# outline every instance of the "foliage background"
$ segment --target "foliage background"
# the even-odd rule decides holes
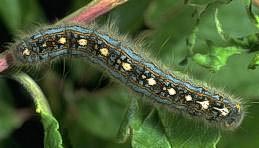
[[[54,115],[59,122],[64,144],[68,147],[131,147],[142,147],[149,144],[153,146],[165,146],[166,141],[177,146],[188,147],[189,140],[181,142],[167,140],[156,139],[156,135],[164,137],[156,131],[161,131],[160,120],[161,113],[153,112],[150,106],[145,106],[141,115],[141,126],[136,126],[145,132],[137,131],[131,140],[123,144],[117,144],[114,140],[121,124],[124,120],[131,100],[139,97],[138,96],[111,79],[99,69],[79,60],[58,61],[49,67],[44,67],[39,70],[32,70],[26,71],[41,87],[48,100]],[[188,73],[197,79],[206,81],[220,88],[224,87],[228,91],[241,97],[249,104],[248,112],[244,121],[240,128],[233,132],[223,132],[217,147],[254,147],[259,146],[258,108],[259,84],[259,69],[248,70],[247,66],[253,55],[244,52],[230,57],[228,63],[218,71],[213,73],[207,69],[197,64],[190,59],[187,65],[182,66],[179,64],[188,53],[186,39],[191,33],[195,25],[196,20],[191,16],[196,8],[184,5],[182,0],[131,0],[125,4],[118,7],[106,15],[97,19],[100,24],[106,23],[108,19],[114,21],[120,32],[134,38],[140,35],[147,37],[146,42],[150,48],[147,49],[151,55],[169,67]],[[38,116],[34,111],[34,106],[29,94],[16,82],[4,77],[0,77],[0,147],[42,147],[44,134],[43,127]],[[88,3],[86,0],[57,0],[53,2],[45,0],[29,0],[25,1],[15,0],[0,0],[0,14],[1,50],[5,48],[5,43],[13,41],[18,31],[31,32],[34,27],[53,23]],[[235,37],[257,33],[256,29],[247,16],[244,5],[241,0],[236,0],[228,4],[219,6],[219,17],[225,31]],[[202,17],[199,28],[197,44],[194,51],[200,53],[206,53],[208,49],[205,40],[212,40],[218,47],[225,44],[220,38],[217,32],[214,20],[214,10],[212,6]],[[194,123],[186,121],[188,124],[174,126],[181,129],[192,127]],[[199,136],[203,132],[194,131],[184,131],[186,138],[196,132]],[[212,130],[208,136],[203,137],[204,145],[214,134]],[[195,3],[204,4],[211,2],[206,0],[196,0]],[[212,144],[216,144],[217,140],[212,140]],[[147,136],[150,141],[146,141]],[[140,124],[134,120],[136,124]]]

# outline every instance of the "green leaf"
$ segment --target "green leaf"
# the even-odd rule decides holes
[[[218,129],[212,128],[213,129],[208,128],[202,124],[199,124],[193,121],[184,119],[182,116],[175,115],[174,113],[170,112],[163,108],[158,108],[158,111],[154,108],[145,104],[145,102],[139,101],[133,98],[127,113],[126,117],[120,131],[124,133],[124,134],[119,133],[119,135],[124,135],[124,140],[131,136],[131,141],[132,147],[150,148],[150,147],[154,148],[161,147],[165,148],[178,147],[188,147],[192,148],[207,147],[214,147],[218,142],[220,138],[220,133]]]
[[[59,128],[58,122],[57,121],[52,114],[47,101],[44,95],[39,87],[27,74],[21,73],[15,73],[11,75],[11,79],[12,78],[22,84],[25,89],[27,90],[34,100],[33,100],[36,107],[36,112],[40,114],[42,123],[43,123],[44,129],[44,147],[47,148],[54,148],[52,147],[59,148],[63,148],[62,143],[62,139],[60,134],[58,130]]]
[[[183,116],[175,114],[166,110],[160,109],[159,110],[159,114],[161,122],[162,120],[164,131],[166,134],[172,145],[172,147],[176,147],[197,148],[203,147],[210,148],[215,148],[221,137],[220,130],[214,127],[209,128],[208,126],[203,123],[197,122],[199,121],[190,120],[183,118]]]
[[[250,63],[248,67],[250,69],[256,69],[256,66],[259,66],[259,54],[256,54],[250,62]]]
[[[154,108],[153,109],[148,106],[143,102],[134,98],[132,98],[131,103],[126,114],[118,134],[120,136],[119,138],[124,140],[125,142],[130,136],[131,138],[131,144],[133,148],[153,148],[160,147],[167,148],[171,147],[170,143],[165,134],[161,123],[158,117],[158,115]]]
[[[193,30],[193,31],[189,37],[188,37],[186,42],[188,50],[189,50],[189,54],[190,56],[193,55],[193,50],[196,43],[197,37],[197,35],[196,35],[198,31],[198,26],[196,26]]]
[[[100,138],[114,140],[121,120],[123,119],[123,116],[122,111],[124,110],[126,102],[119,102],[121,101],[125,101],[128,97],[127,93],[121,89],[118,88],[117,93],[110,93],[112,91],[111,89],[105,90],[109,93],[101,92],[99,92],[98,95],[92,95],[88,93],[84,92],[77,92],[79,93],[74,92],[75,95],[71,96],[69,96],[69,99],[77,98],[78,102],[77,100],[74,104],[77,106],[75,106],[71,104],[69,107],[71,109],[75,112],[77,112],[77,118],[71,118],[74,120],[69,120],[70,124],[75,124],[85,130]]]
[[[246,5],[246,9],[249,17],[250,19],[254,24],[258,29],[259,27],[259,16],[254,13],[252,9],[253,8],[252,4],[252,0],[243,0],[243,1]]]
[[[220,36],[223,40],[228,41],[230,39],[229,35],[226,34],[223,30],[222,25],[218,18],[218,9],[216,9],[215,12],[215,17],[214,15],[216,27],[218,32]]]
[[[154,147],[152,148],[160,147],[167,148],[171,148],[171,145],[169,140],[167,137],[163,127],[158,117],[158,115],[156,111],[154,110],[152,110],[146,117],[139,127],[137,128],[132,127],[132,147],[136,148],[140,147],[143,148],[147,148]]]
[[[241,53],[241,49],[236,47],[212,47],[209,52],[210,53],[204,54],[196,53],[193,57],[193,59],[196,63],[208,68],[213,71],[218,71],[222,66],[226,65],[227,61],[228,60],[230,56]]]
[[[251,34],[236,38],[231,36],[223,31],[222,25],[218,18],[218,9],[216,9],[215,14],[215,22],[218,33],[222,39],[230,44],[232,44],[248,50],[248,52],[252,52],[257,51],[259,50],[259,45],[258,40],[259,42],[259,34],[257,33]]]
[[[242,47],[242,48],[247,50],[247,52],[252,52],[259,51],[259,33],[254,33],[256,34],[252,34],[245,36],[237,38],[232,38],[230,42],[231,42],[236,45]]]

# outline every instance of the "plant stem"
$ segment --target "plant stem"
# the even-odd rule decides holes
[[[79,9],[70,15],[66,17],[62,20],[57,23],[68,22],[72,22],[77,23],[79,22],[88,23],[96,18],[101,15],[109,11],[117,6],[122,4],[128,1],[126,0],[93,0],[92,2],[85,6],[80,9]]]

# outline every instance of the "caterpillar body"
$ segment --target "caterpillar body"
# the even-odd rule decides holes
[[[167,72],[158,66],[153,62],[137,53],[134,46],[129,46],[121,41],[113,35],[106,33],[102,30],[94,29],[93,27],[77,25],[65,25],[63,26],[49,27],[24,38],[12,48],[14,49],[12,53],[15,58],[16,64],[27,65],[33,65],[37,63],[41,63],[50,61],[59,57],[71,56],[76,57],[82,57],[108,71],[113,77],[133,90],[146,96],[153,102],[174,111],[179,112],[192,118],[202,120],[211,125],[218,125],[227,129],[234,129],[241,124],[244,114],[243,106],[240,101],[236,100],[229,96],[218,92],[213,89],[207,88],[199,84],[195,84],[177,77],[171,72]]]

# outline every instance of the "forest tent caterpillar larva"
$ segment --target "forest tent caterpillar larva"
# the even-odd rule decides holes
[[[218,92],[211,88],[209,89],[198,84],[191,83],[191,81],[184,81],[171,73],[165,72],[153,62],[145,58],[138,53],[137,53],[135,48],[124,43],[115,37],[103,32],[101,29],[96,29],[92,26],[68,25],[46,28],[28,37],[26,37],[12,48],[15,59],[17,65],[33,65],[37,63],[47,62],[58,57],[72,56],[77,57],[83,57],[92,63],[96,64],[105,69],[114,77],[133,90],[148,97],[153,102],[174,111],[176,111],[195,119],[200,119],[211,125],[218,125],[227,129],[235,129],[240,125],[244,116],[244,111],[243,106],[240,101],[236,100],[229,96]]]

